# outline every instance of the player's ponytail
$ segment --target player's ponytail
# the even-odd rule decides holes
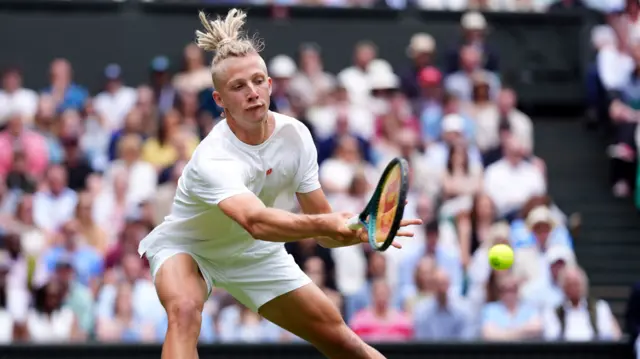
[[[203,12],[199,12],[199,17],[203,26],[205,31],[196,30],[196,43],[202,50],[216,52],[212,65],[230,57],[240,57],[252,53],[257,53],[261,51],[263,47],[263,43],[259,40],[255,38],[251,39],[242,32],[242,28],[244,25],[247,17],[245,13],[237,9],[231,9],[223,20],[220,16],[215,20],[211,22]]]

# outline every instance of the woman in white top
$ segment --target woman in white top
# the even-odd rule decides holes
[[[75,315],[71,309],[62,305],[63,294],[62,289],[59,283],[55,281],[51,281],[36,291],[34,307],[28,314],[26,323],[28,339],[32,342],[39,343],[58,343],[69,342],[79,337],[80,332],[78,328]]]

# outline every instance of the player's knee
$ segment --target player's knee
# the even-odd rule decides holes
[[[202,318],[202,304],[195,300],[186,298],[184,299],[178,299],[171,302],[168,306],[167,311],[169,324],[169,328],[174,327],[179,333],[187,335],[198,335],[201,326]]]

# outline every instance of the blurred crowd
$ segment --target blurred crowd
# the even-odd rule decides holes
[[[624,12],[609,15],[605,24],[595,27],[592,31],[592,44],[597,53],[596,58],[591,67],[587,78],[590,108],[589,113],[590,124],[604,128],[612,141],[608,153],[611,159],[611,181],[613,194],[620,197],[627,197],[632,195],[640,182],[640,171],[638,171],[638,143],[640,143],[640,129],[637,125],[640,119],[640,90],[638,81],[640,73],[640,5],[637,1],[628,0]],[[635,207],[640,211],[640,191],[635,191]]]
[[[450,340],[617,340],[621,331],[607,303],[588,295],[588,279],[574,257],[571,222],[548,196],[544,161],[535,156],[532,119],[517,109],[517,93],[500,79],[498,55],[485,40],[487,21],[480,13],[470,12],[462,16],[463,40],[439,45],[428,33],[418,33],[408,40],[406,65],[394,69],[371,42],[363,41],[355,45],[352,65],[335,74],[323,70],[323,49],[312,43],[300,44],[295,59],[283,54],[266,60],[273,82],[272,109],[297,118],[311,129],[318,150],[321,182],[334,210],[360,212],[387,161],[398,155],[408,159],[412,171],[407,217],[424,219],[414,238],[403,242],[404,249],[373,253],[367,245],[328,250],[317,245],[313,237],[286,247],[306,273],[332,299],[356,333],[369,341]],[[0,105],[0,342],[24,341],[41,342],[99,341],[104,342],[162,342],[168,321],[157,297],[146,262],[137,253],[138,242],[169,213],[178,178],[196,145],[224,115],[211,98],[211,77],[204,54],[192,43],[186,46],[180,70],[166,57],[158,56],[149,63],[149,82],[132,88],[125,80],[124,71],[142,71],[109,64],[104,69],[104,91],[93,95],[73,79],[73,64],[62,58],[51,61],[49,87],[35,90],[24,88],[18,67],[3,70]],[[214,290],[204,309],[201,342],[290,342],[300,340],[241,306],[224,291]],[[496,243],[506,243],[515,249],[515,266],[508,271],[491,270],[486,251]],[[434,65],[436,51],[446,53],[446,68]],[[277,205],[295,211],[298,206],[283,199]]]

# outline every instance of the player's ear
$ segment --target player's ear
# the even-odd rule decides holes
[[[272,78],[268,77],[267,82],[268,80],[269,96],[271,96],[272,92]]]
[[[219,92],[215,91],[213,91],[212,96],[215,102],[219,107],[223,108],[225,107],[222,99]]]

